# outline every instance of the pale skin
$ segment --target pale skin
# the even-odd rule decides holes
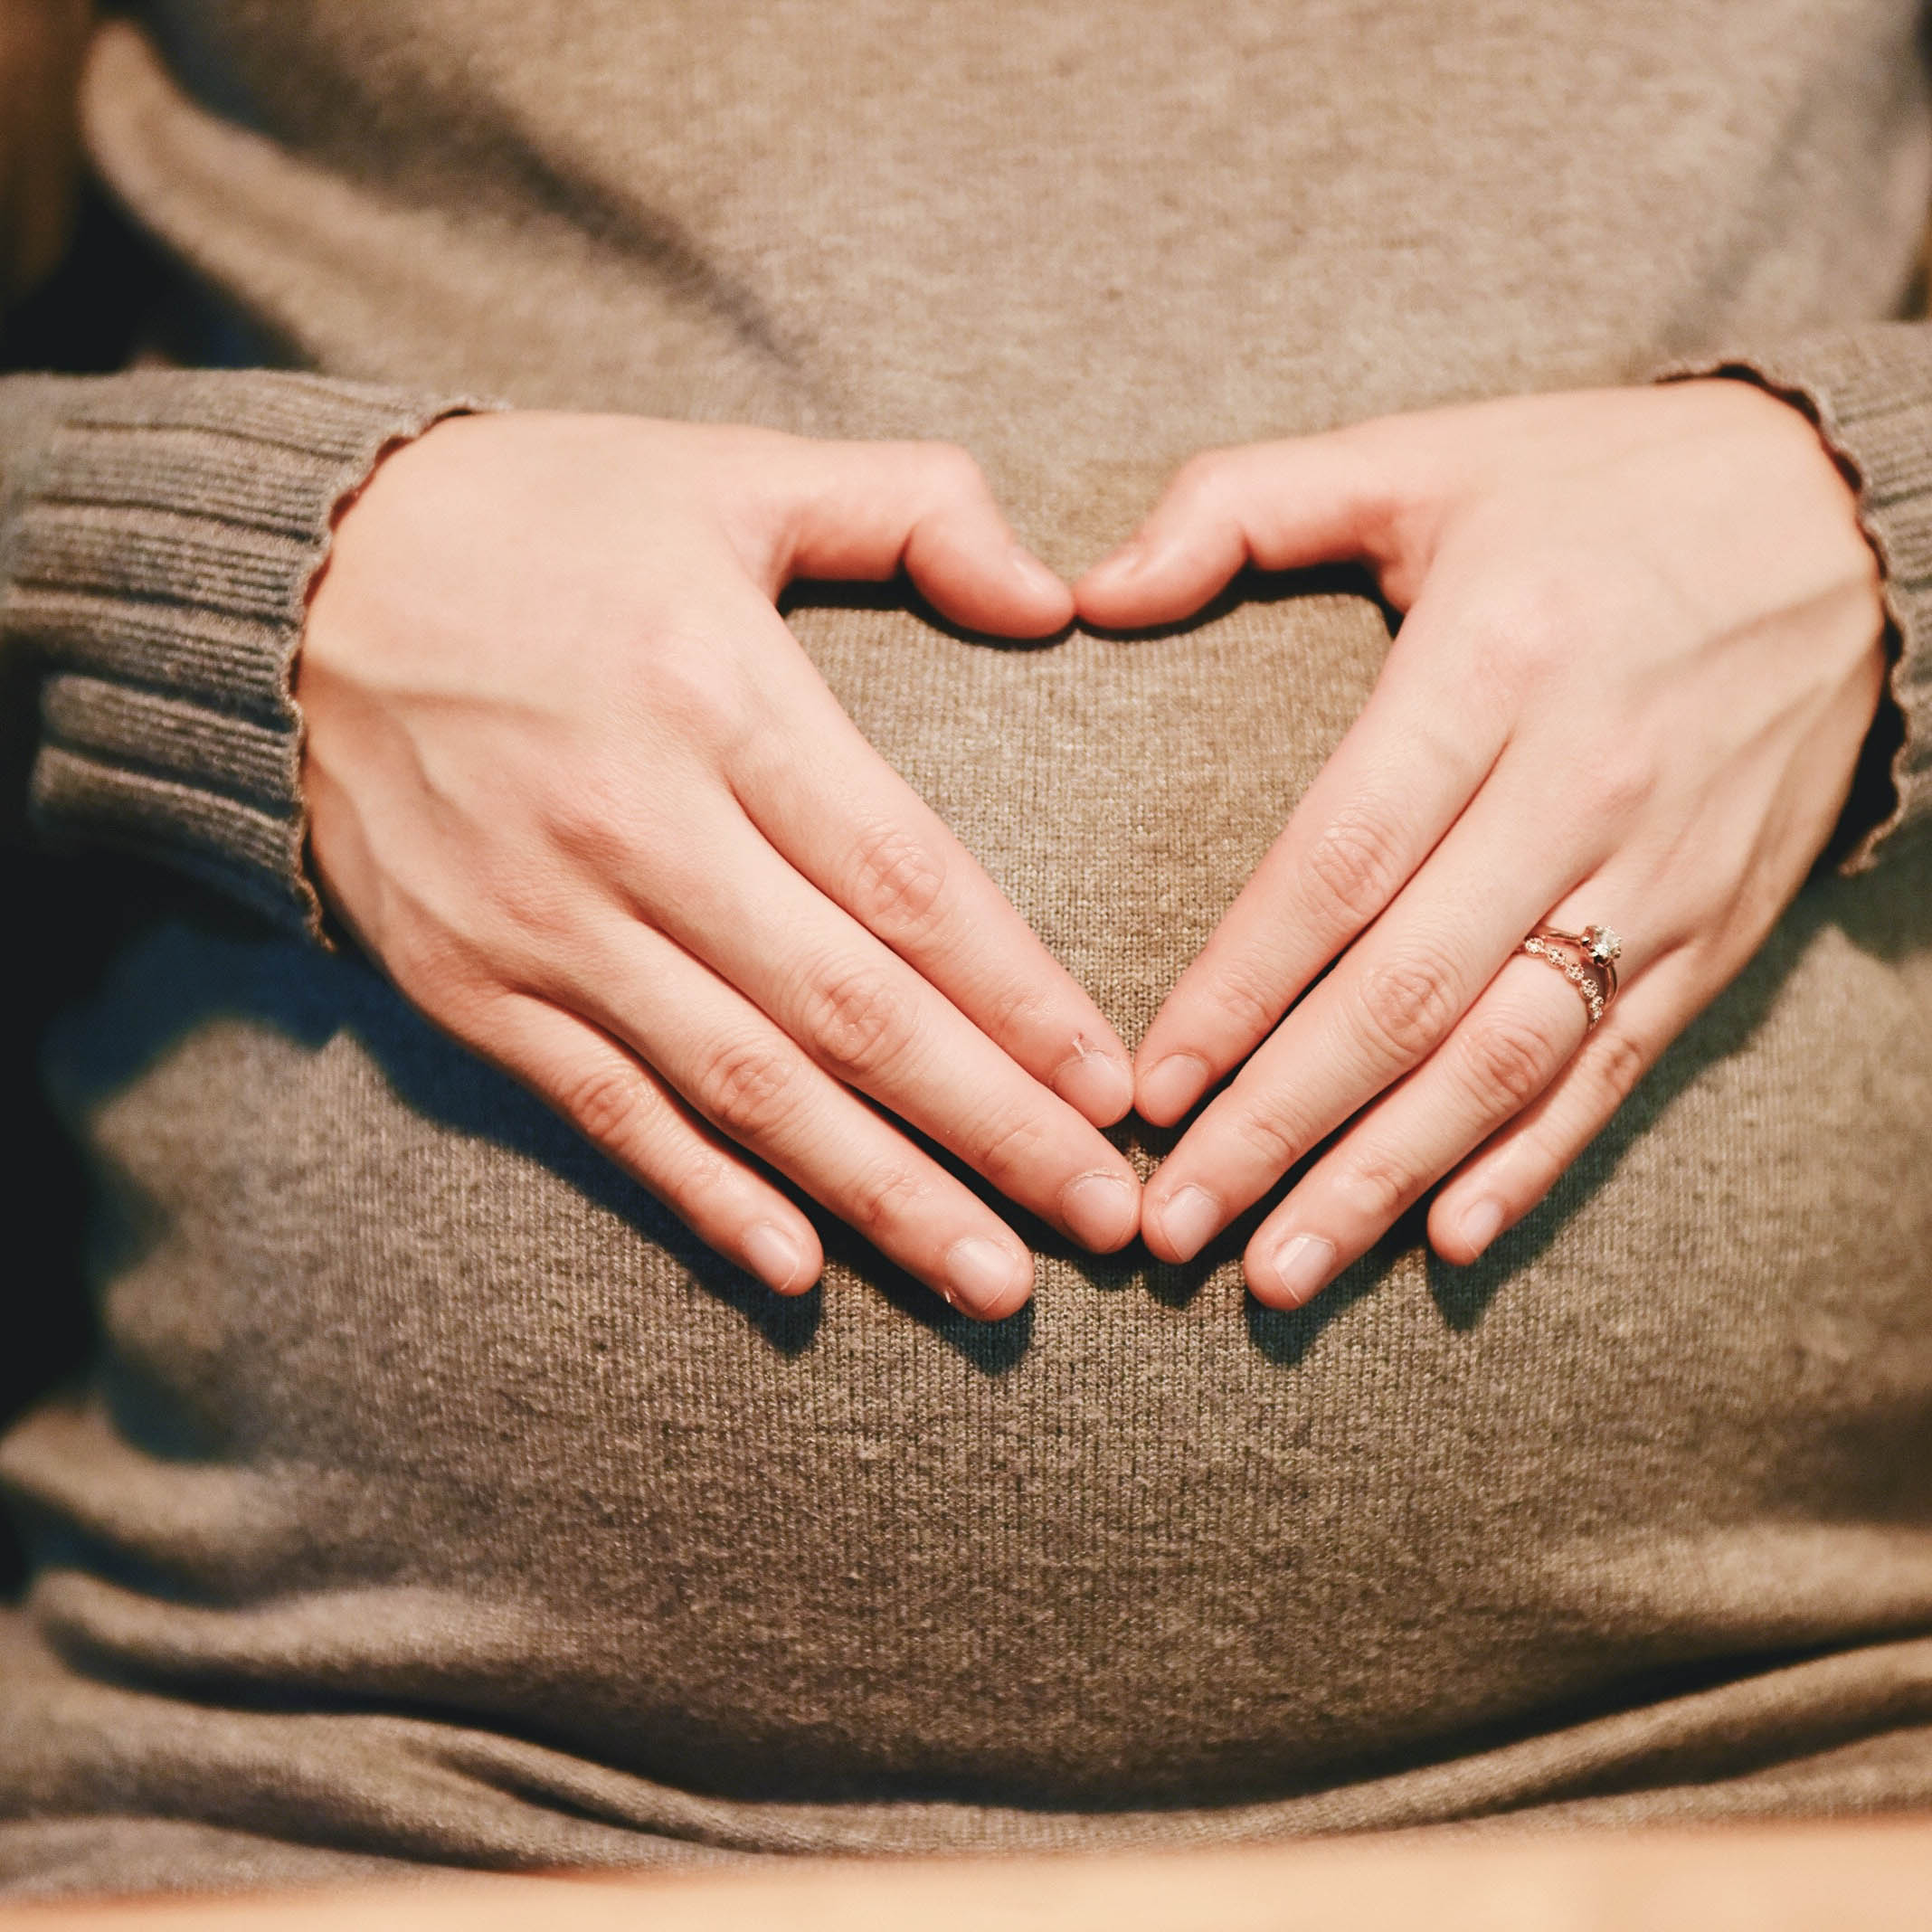
[[[1098,1129],[1130,1107],[1129,1055],[1110,1026],[929,808],[866,745],[773,608],[791,577],[887,578],[902,567],[941,611],[974,630],[1024,638],[1054,631],[1072,615],[1066,587],[1018,547],[970,459],[942,446],[843,444],[616,417],[516,413],[450,420],[390,456],[345,516],[309,611],[299,674],[314,866],[330,905],[402,990],[432,1019],[545,1098],[716,1249],[782,1293],[808,1290],[824,1263],[813,1223],[758,1163],[780,1172],[966,1313],[996,1320],[1027,1300],[1033,1257],[1001,1219],[892,1123],[903,1119],[1072,1237],[1102,1251],[1125,1245],[1138,1226],[1138,1182]]]
[[[1170,1124],[1235,1068],[1148,1187],[1142,1230],[1157,1255],[1185,1260],[1339,1127],[1352,1124],[1253,1234],[1244,1255],[1248,1284],[1270,1306],[1302,1305],[1439,1180],[1426,1229],[1439,1255],[1466,1264],[1541,1200],[1667,1046],[1744,966],[1797,890],[1838,821],[1885,677],[1877,562],[1857,526],[1853,493],[1804,417],[1747,383],[1721,379],[1661,387],[1522,398],[1368,423],[1337,434],[1205,455],[1179,477],[1135,540],[1076,586],[1082,615],[1110,626],[1166,622],[1195,610],[1244,563],[1286,570],[1341,558],[1366,562],[1405,620],[1369,703],[1150,1028],[1137,1056],[1136,1106],[1148,1120]],[[1621,994],[1594,1031],[1572,985],[1514,948],[1544,921],[1573,933],[1599,921],[1624,934]]]
[[[894,1126],[903,1120],[1085,1246],[1189,1259],[1328,1136],[1352,1122],[1249,1241],[1245,1275],[1264,1303],[1304,1303],[1437,1183],[1427,1231],[1445,1259],[1467,1263],[1539,1202],[1668,1045],[1744,966],[1801,884],[1838,820],[1885,676],[1879,576],[1846,480],[1799,412],[1744,382],[1501,400],[1204,456],[1184,469],[1133,541],[1067,589],[1015,544],[969,459],[942,446],[812,443],[758,431],[536,413],[452,420],[391,456],[346,516],[311,609],[300,668],[315,867],[330,907],[419,1008],[560,1110],[714,1246],[782,1293],[808,1288],[823,1263],[810,1221],[764,1171],[774,1169],[967,1313],[997,1320],[1027,1299],[1032,1260],[1009,1226]],[[777,616],[772,600],[791,577],[909,577],[951,619],[995,636],[1047,636],[1074,616],[1123,630],[1185,619],[1247,564],[1277,570],[1360,560],[1406,619],[1370,702],[1160,1012],[1134,1057],[944,826],[863,742]],[[1543,921],[1622,931],[1624,992],[1594,1031],[1571,985],[1513,949]],[[1126,1162],[1097,1131],[1129,1110],[1170,1125],[1230,1074],[1141,1196]]]

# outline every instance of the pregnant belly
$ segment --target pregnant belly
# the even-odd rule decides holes
[[[34,1616],[56,1643],[137,1682],[450,1713],[657,1777],[745,1795],[916,1795],[1106,1807],[1284,1793],[1455,1752],[1789,1656],[1932,1626],[1932,1338],[1925,1256],[1932,1251],[1932,891],[1902,860],[1886,878],[1814,888],[1545,1207],[1469,1271],[1433,1263],[1408,1226],[1307,1312],[1278,1316],[1244,1299],[1232,1241],[1185,1269],[1046,1251],[1035,1305],[997,1330],[962,1322],[837,1235],[822,1289],[781,1305],[706,1255],[531,1101],[428,1030],[356,961],[185,922],[149,935],[53,1044],[55,1080],[109,1184],[100,1274],[110,1357],[95,1396],[17,1431],[5,1469],[43,1534]],[[948,637],[895,608],[807,608],[793,621],[863,728],[955,827],[1132,1040],[1367,694],[1387,640],[1374,607],[1340,594],[1242,603],[1180,636],[1006,651]]]

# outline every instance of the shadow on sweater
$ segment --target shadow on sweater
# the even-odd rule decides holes
[[[545,1106],[431,1027],[365,962],[264,933],[260,924],[210,896],[192,917],[153,928],[118,955],[99,998],[64,1016],[49,1035],[48,1085],[69,1124],[155,1064],[194,1028],[223,1016],[266,1026],[315,1050],[345,1028],[358,1039],[402,1099],[429,1120],[497,1144],[544,1166],[675,1257],[704,1292],[736,1311],[779,1354],[795,1358],[810,1350],[824,1313],[822,1289],[795,1299],[776,1297],[717,1255]],[[1428,1258],[1429,1293],[1450,1330],[1473,1331],[1504,1283],[1556,1242],[1570,1218],[1612,1178],[1629,1148],[1706,1068],[1743,1049],[1764,1021],[1780,988],[1823,928],[1833,926],[1861,951],[1893,961],[1932,947],[1932,839],[1888,857],[1886,880],[1819,878],[1806,890],[1740,976],[1682,1036],[1541,1206],[1468,1269]],[[955,1314],[915,1280],[885,1265],[859,1236],[801,1199],[819,1228],[829,1258],[860,1273],[895,1309],[926,1326],[985,1374],[998,1376],[1018,1365],[1031,1342],[1031,1306],[1003,1323],[986,1325]],[[1175,1309],[1188,1304],[1215,1272],[1236,1258],[1260,1220],[1307,1168],[1305,1162],[1186,1267],[1158,1264],[1137,1244],[1116,1257],[1085,1255],[1045,1226],[999,1203],[1024,1240],[1075,1267],[1099,1292],[1144,1292]],[[1401,1255],[1423,1243],[1425,1202],[1308,1308],[1287,1313],[1246,1302],[1250,1342],[1269,1361],[1293,1369],[1331,1324],[1383,1283]],[[1179,1133],[1133,1123],[1114,1135],[1149,1168]],[[131,1200],[114,1217],[136,1242],[146,1217]],[[936,1150],[928,1150],[990,1200],[992,1191]]]
[[[422,1117],[538,1163],[676,1259],[705,1293],[737,1311],[779,1354],[795,1358],[811,1347],[823,1315],[824,1291],[780,1298],[708,1248],[651,1196],[515,1082],[440,1033],[359,957],[324,954],[307,943],[264,933],[260,923],[211,897],[188,918],[173,918],[137,937],[111,964],[99,995],[60,1016],[49,1032],[43,1059],[43,1080],[68,1130],[79,1139],[85,1116],[154,1066],[196,1028],[223,1018],[267,1028],[314,1052],[345,1031],[359,1042],[400,1098]],[[1031,1340],[1030,1309],[992,1326],[958,1315],[914,1278],[886,1266],[860,1237],[804,1199],[779,1175],[767,1176],[799,1201],[818,1225],[829,1259],[864,1272],[877,1292],[990,1375],[1015,1366]],[[124,1175],[97,1175],[94,1249],[98,1265],[125,1267],[156,1236],[156,1214]]]
[[[1884,879],[1815,876],[1742,973],[1672,1046],[1616,1114],[1535,1210],[1499,1238],[1473,1265],[1458,1267],[1427,1254],[1429,1293],[1448,1328],[1466,1333],[1479,1327],[1502,1286],[1556,1244],[1567,1225],[1612,1178],[1627,1152],[1704,1071],[1745,1048],[1763,1024],[1785,980],[1823,929],[1834,927],[1859,950],[1891,964],[1932,949],[1932,837],[1887,856]],[[1291,1368],[1303,1359],[1328,1326],[1382,1283],[1400,1254],[1425,1242],[1425,1199],[1372,1251],[1306,1308],[1290,1313],[1268,1310],[1250,1298],[1245,1308],[1254,1345],[1271,1359]]]

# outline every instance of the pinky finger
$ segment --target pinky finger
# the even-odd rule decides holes
[[[816,1231],[798,1208],[691,1113],[655,1073],[594,1026],[535,997],[510,993],[493,1007],[488,1037],[471,1043],[577,1128],[595,1147],[644,1186],[709,1246],[781,1294],[800,1294],[810,1289],[824,1267]]]
[[[1695,988],[1688,959],[1681,952],[1663,956],[1649,966],[1641,980],[1626,990],[1541,1097],[1486,1141],[1442,1185],[1431,1207],[1427,1225],[1430,1245],[1444,1259],[1463,1266],[1475,1261],[1500,1234],[1530,1213],[1605,1128],[1666,1048],[1709,998]]]

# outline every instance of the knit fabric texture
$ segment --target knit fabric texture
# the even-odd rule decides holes
[[[1325,0],[1269,5],[559,0],[159,0],[101,28],[81,95],[93,163],[193,290],[179,356],[296,364],[0,388],[5,645],[48,668],[37,810],[73,842],[130,840],[197,875],[54,1032],[48,1079],[101,1182],[94,1258],[106,1349],[97,1377],[11,1432],[0,1474],[38,1558],[30,1596],[0,1633],[0,1879],[14,1894],[290,1881],[424,1861],[500,1869],[676,1862],[781,1851],[867,1852],[1197,1842],[1391,1826],[1836,1814],[1932,1803],[1932,869],[1926,537],[1932,336],[1907,312],[1932,186],[1932,107],[1909,0]],[[1039,1228],[1036,1302],[995,1329],[962,1321],[829,1223],[824,1285],[781,1303],[726,1267],[537,1103],[417,1017],[364,961],[307,938],[289,665],[332,514],[383,449],[468,397],[966,443],[1038,554],[1072,573],[1130,531],[1175,464],[1199,449],[1493,393],[1640,381],[1684,365],[1751,374],[1807,410],[1857,482],[1897,630],[1891,782],[1850,876],[1820,877],[1538,1211],[1467,1271],[1432,1261],[1412,1218],[1305,1312],[1273,1315],[1243,1294],[1240,1224],[1188,1268],[1076,1255]],[[889,591],[800,596],[788,620],[862,731],[945,818],[1132,1043],[1365,703],[1389,643],[1379,606],[1328,574],[1249,586],[1160,635],[1009,649],[955,635]],[[1144,1171],[1171,1137],[1122,1132]]]
[[[291,696],[292,666],[310,582],[325,562],[334,510],[365,480],[380,452],[458,405],[308,375],[259,371],[245,373],[148,372],[106,382],[19,382],[0,396],[0,450],[6,450],[0,649],[26,652],[51,668],[43,686],[43,742],[33,769],[33,810],[47,834],[146,850],[206,879],[272,918],[319,933],[321,912],[304,865],[299,723]]]

